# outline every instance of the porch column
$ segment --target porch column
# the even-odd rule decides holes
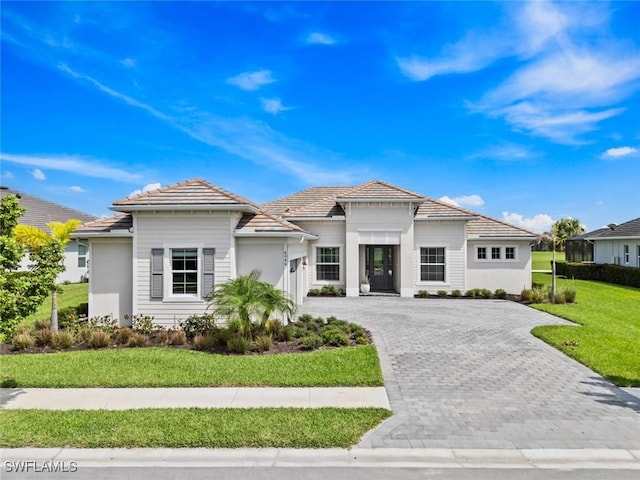
[[[415,284],[414,277],[414,226],[411,222],[406,231],[401,232],[400,241],[400,292],[401,297],[413,297]]]
[[[350,231],[347,227],[345,249],[345,256],[344,260],[345,266],[345,271],[344,275],[345,281],[345,293],[347,297],[359,297],[359,243],[359,236],[357,231]]]

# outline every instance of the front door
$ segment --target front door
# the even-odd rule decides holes
[[[371,291],[388,291],[393,290],[393,246],[370,246],[366,246],[365,257],[366,273],[370,280]]]

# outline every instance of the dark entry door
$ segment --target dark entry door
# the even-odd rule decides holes
[[[366,246],[365,261],[367,274],[369,278],[372,291],[384,291],[393,290],[393,246]]]

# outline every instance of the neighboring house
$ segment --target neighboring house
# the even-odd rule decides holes
[[[91,261],[89,304],[89,316],[112,314],[117,319],[128,313],[152,314],[158,323],[171,326],[190,315],[202,313],[206,307],[205,297],[217,285],[257,268],[262,272],[262,278],[288,293],[300,305],[310,289],[330,285],[343,289],[348,297],[358,296],[362,278],[369,277],[372,291],[395,292],[403,297],[410,297],[420,290],[466,290],[472,288],[504,289],[513,294],[531,286],[531,244],[536,238],[535,234],[503,222],[416,194],[376,180],[354,187],[314,187],[261,206],[199,179],[195,179],[126,199],[115,201],[111,207],[119,214],[82,225],[72,236],[89,242]]]
[[[13,194],[18,196],[20,205],[28,209],[19,219],[19,223],[26,225],[33,226],[48,232],[47,223],[55,221],[64,223],[72,218],[85,222],[94,221],[97,217],[76,210],[71,208],[48,201],[35,196],[14,190],[4,186],[0,186],[0,198]],[[68,243],[65,252],[65,271],[58,276],[57,282],[79,282],[87,279],[88,267],[88,244],[77,239]],[[20,267],[25,270],[29,267],[29,259],[26,255]]]
[[[607,264],[614,264],[632,267],[640,267],[640,217],[619,225],[611,224],[607,227],[572,237],[566,241],[566,260],[572,262]]]

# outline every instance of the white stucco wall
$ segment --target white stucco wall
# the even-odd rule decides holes
[[[285,286],[284,275],[285,271],[284,258],[285,244],[283,239],[238,238],[237,241],[237,271],[238,275],[245,275],[256,269],[261,271],[261,280],[265,281],[270,283],[279,289],[284,290]]]
[[[87,275],[88,271],[88,267],[78,267],[78,242],[75,240],[71,240],[65,249],[64,265],[66,269],[56,279],[57,283],[69,282],[74,283],[81,282]],[[31,263],[27,253],[23,258],[20,265],[19,270],[24,271],[28,270]],[[87,260],[89,259],[89,255],[87,251]]]
[[[414,236],[415,240],[414,253],[414,278],[415,290],[426,290],[430,293],[435,293],[439,290],[451,291],[456,289],[464,292],[466,287],[465,262],[466,264],[465,227],[466,221],[423,221],[416,221]],[[443,247],[445,251],[445,282],[425,282],[420,279],[420,249],[425,247]]]
[[[150,213],[134,213],[134,230],[136,237],[134,244],[134,264],[136,265],[134,274],[135,294],[133,301],[134,313],[152,315],[156,323],[169,327],[177,326],[179,322],[193,314],[203,314],[206,310],[208,302],[201,296],[176,296],[171,294],[170,263],[170,252],[172,248],[198,248],[200,266],[202,248],[215,248],[215,286],[235,277],[236,259],[236,244],[233,232],[240,218],[240,214],[232,212],[200,212]],[[151,251],[155,248],[164,249],[164,298],[151,298],[150,292],[151,282]],[[201,294],[202,275],[198,274],[199,292]]]
[[[307,243],[308,265],[306,269],[307,280],[306,283],[309,289],[316,288],[320,288],[324,285],[331,284],[338,288],[344,289],[345,269],[345,221],[296,221],[295,223],[307,231],[319,237],[320,239]],[[316,247],[339,247],[341,259],[340,277],[340,281],[334,282],[321,281],[317,280],[316,265]]]
[[[640,246],[640,239],[626,239],[622,240],[600,240],[594,241],[594,259],[595,263],[604,264],[618,264],[622,266],[639,267],[640,258],[640,254],[638,250]],[[625,262],[624,245],[629,245],[629,262]]]
[[[479,288],[484,288],[494,291],[500,288],[512,294],[519,294],[524,288],[531,289],[531,250],[529,241],[507,241],[469,240],[467,246],[467,280],[466,289]],[[504,260],[504,247],[516,247],[516,260]],[[478,260],[476,252],[479,245],[487,248],[489,259],[485,260]],[[502,260],[490,260],[491,247],[500,247],[502,251]]]
[[[90,242],[90,251],[93,260],[90,266],[91,280],[89,284],[89,317],[112,315],[114,319],[124,320],[124,315],[132,312],[132,238],[115,238],[113,239],[95,239]]]

